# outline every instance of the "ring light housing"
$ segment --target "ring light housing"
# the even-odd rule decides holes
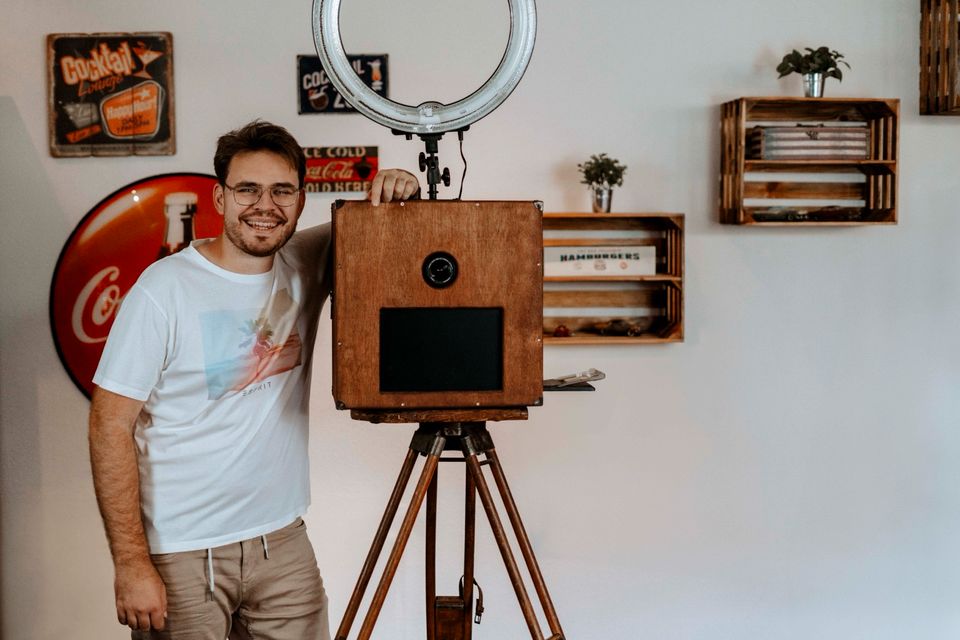
[[[445,104],[435,101],[426,101],[415,107],[396,102],[381,96],[365,85],[350,65],[340,36],[339,19],[341,0],[313,0],[313,32],[318,55],[333,84],[345,100],[361,113],[384,127],[410,134],[436,134],[465,128],[492,112],[510,95],[522,78],[532,55],[536,32],[536,11],[535,0],[508,0],[510,11],[510,33],[504,54],[497,68],[484,84],[470,95],[451,104]]]

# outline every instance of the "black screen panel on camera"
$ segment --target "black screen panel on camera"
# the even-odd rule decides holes
[[[494,391],[503,389],[503,310],[499,308],[382,308],[380,314],[380,392],[439,391]]]

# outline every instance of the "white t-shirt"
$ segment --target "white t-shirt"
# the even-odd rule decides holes
[[[269,273],[249,275],[225,271],[202,256],[193,245],[148,267],[125,298],[114,322],[93,382],[106,390],[146,402],[135,427],[143,520],[151,553],[168,553],[214,547],[265,534],[285,525],[304,513],[309,503],[308,452],[308,414],[310,369],[319,313],[330,289],[325,274],[330,246],[330,226],[322,225],[296,234],[276,255]]]

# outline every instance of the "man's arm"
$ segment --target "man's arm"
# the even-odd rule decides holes
[[[89,442],[95,492],[108,539],[115,569],[115,595],[118,620],[132,629],[163,629],[166,612],[166,594],[164,585],[151,560],[141,517],[139,475],[134,435],[135,424],[144,402],[94,387],[89,422]]]

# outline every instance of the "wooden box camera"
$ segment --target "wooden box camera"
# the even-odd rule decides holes
[[[542,212],[540,202],[413,201],[376,206],[360,201],[338,201],[333,208],[334,257],[333,330],[333,394],[338,408],[363,409],[479,408],[528,406],[542,403]]]

